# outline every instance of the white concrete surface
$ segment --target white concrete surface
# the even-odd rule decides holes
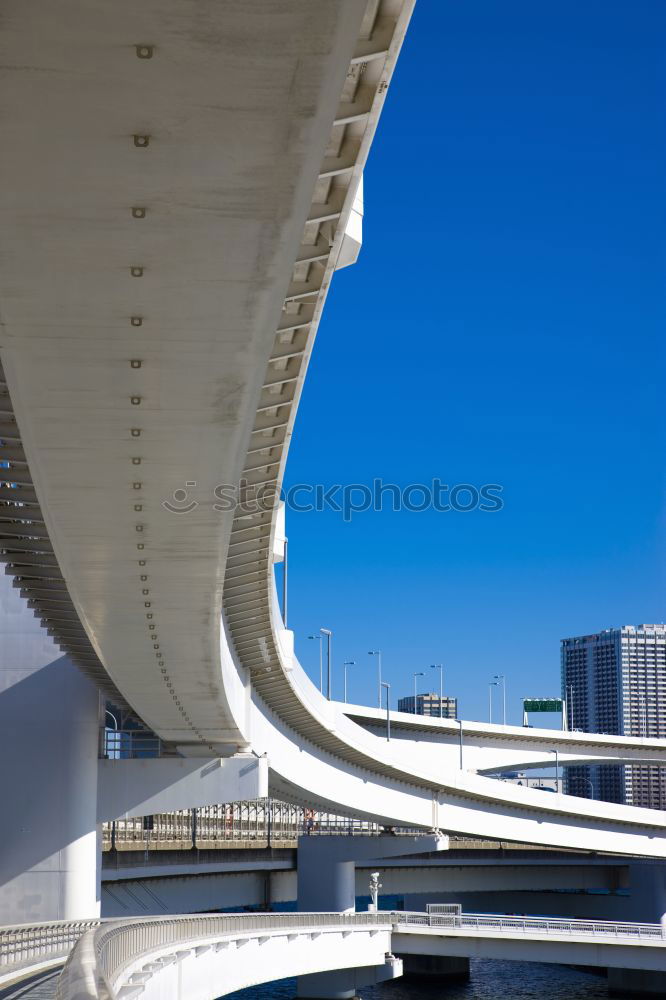
[[[210,1000],[248,986],[296,975],[307,975],[331,970],[376,967],[378,979],[402,973],[401,963],[386,960],[390,952],[391,924],[387,918],[370,915],[314,914],[271,914],[165,918],[111,924],[82,935],[60,979],[56,996],[60,1000],[93,1000],[100,985],[110,993],[109,1000],[121,1000],[140,994],[147,1000]]]
[[[3,626],[0,647],[0,924],[93,916],[99,915],[99,884],[95,875],[98,861],[96,817],[97,743],[99,720],[98,690],[64,657],[41,629],[7,576],[0,575],[0,614]]]
[[[555,768],[554,750],[558,750],[559,765],[591,763],[639,763],[666,766],[666,740],[652,737],[636,737],[493,724],[463,720],[462,725],[464,769],[481,773],[498,773],[504,770],[526,770],[546,767]],[[422,745],[425,753],[437,755],[437,759],[448,765],[458,766],[460,754],[460,726],[457,720],[443,719],[391,711],[391,737],[396,740],[405,740],[417,746]],[[373,707],[336,703],[344,714],[373,733],[384,736],[386,727],[386,712]]]
[[[278,487],[321,311],[335,267],[344,263],[361,175],[411,11],[412,1],[247,0],[243,5],[119,0],[114,5],[36,2],[10,5],[1,40],[5,127],[0,219],[8,247],[0,268],[4,328],[0,350],[25,453],[53,548],[81,621],[109,677],[150,728],[186,754],[209,758],[249,749],[268,754],[270,787],[284,796],[386,821],[536,843],[666,857],[665,814],[508,786],[454,766],[454,751],[415,739],[388,742],[351,721],[340,706],[323,700],[293,657],[293,636],[282,627],[274,593],[272,555],[277,528],[270,513],[217,510],[215,488],[241,480]],[[479,732],[472,767],[534,762],[546,749],[515,734]],[[597,752],[607,760],[644,752],[659,760],[666,746],[636,747],[568,737],[570,754]],[[177,492],[187,485],[188,500],[198,505],[187,514]],[[137,45],[151,45],[151,58],[141,58]],[[162,501],[175,501],[179,514],[165,509]]]
[[[38,0],[29,6],[12,2],[4,14],[0,51],[3,127],[0,221],[6,252],[0,270],[3,319],[1,354],[21,435],[49,533],[74,604],[109,675],[144,721],[164,738],[187,745],[247,749],[248,737],[232,716],[228,702],[244,695],[223,688],[219,663],[219,624],[231,515],[215,510],[215,487],[239,482],[266,371],[327,148],[367,5],[359,0],[283,0],[269,5],[253,0],[238,4],[157,0],[58,4]],[[198,504],[195,514],[172,514],[161,505],[188,482]],[[136,44],[154,46],[151,59],[138,58]],[[150,135],[149,146],[136,147],[136,135]]]
[[[97,816],[99,822],[134,816],[146,816],[178,809],[185,800],[193,808],[249,798],[258,799],[266,796],[268,789],[268,770],[266,758],[258,758],[251,754],[240,754],[230,758],[214,758],[206,761],[199,758],[176,758],[99,760],[97,800]]]
[[[658,938],[642,938],[619,933],[616,937],[609,931],[596,934],[581,932],[577,925],[585,922],[549,921],[553,925],[560,924],[560,929],[545,930],[533,927],[523,930],[519,927],[481,926],[477,928],[470,926],[474,915],[465,915],[468,925],[458,928],[424,927],[399,925],[392,938],[392,947],[400,954],[456,956],[588,966],[592,967],[637,968],[663,972],[666,967],[666,941]],[[490,918],[479,916],[480,923]]]

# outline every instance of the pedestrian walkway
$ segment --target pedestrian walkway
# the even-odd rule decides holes
[[[24,979],[10,986],[0,989],[0,1000],[54,1000],[57,980],[60,970],[58,969],[37,974]]]

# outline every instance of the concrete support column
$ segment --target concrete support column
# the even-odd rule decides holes
[[[300,838],[297,856],[297,905],[300,912],[328,911],[333,912],[353,912],[355,908],[355,862],[351,860],[337,860],[335,843],[328,851],[326,842],[329,838],[310,836]],[[348,1000],[356,995],[356,985],[353,968],[298,977],[297,996],[301,998],[312,998],[332,1000]]]
[[[314,846],[316,850],[309,850],[303,846],[304,837],[299,841],[297,879],[297,889],[298,911],[303,912],[327,911],[332,912],[355,912],[355,862],[351,860],[341,861],[326,857],[326,838],[313,837],[308,839],[308,847]]]
[[[658,997],[663,999],[666,995],[666,973],[645,970],[608,968],[608,987],[609,995],[624,998],[629,997]]]
[[[632,921],[653,922],[660,922],[666,911],[666,863],[658,861],[635,862],[629,865],[629,903],[627,919]]]
[[[666,863],[647,861],[629,864],[629,914],[626,919],[644,922],[660,922],[662,926],[662,934],[666,933]],[[666,972],[656,972],[632,969],[618,969],[608,968],[608,988],[611,996],[666,997]]]
[[[345,836],[322,837],[313,835],[300,837],[297,855],[297,899],[299,912],[353,912],[355,908],[355,869],[356,861],[385,857],[391,857],[448,848],[448,840],[437,835],[416,837],[403,837],[385,836],[364,838]],[[349,1000],[355,996],[357,987],[390,979],[402,973],[402,964],[389,955],[384,966],[355,969],[342,969],[337,971],[298,977],[297,995],[304,1000]],[[381,868],[381,861],[376,861],[376,865]]]
[[[409,954],[401,956],[403,961],[403,973],[405,977],[444,983],[466,981],[470,979],[470,967],[469,958],[456,956],[420,955]]]
[[[0,924],[92,917],[99,915],[99,858],[97,825],[97,746],[100,703],[98,691],[58,649],[39,624],[7,576],[0,574],[0,848]]]

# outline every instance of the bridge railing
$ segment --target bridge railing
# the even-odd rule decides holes
[[[100,920],[82,920],[80,921],[56,921],[33,924],[9,925],[0,927],[0,978],[9,973],[19,972],[24,968],[32,967],[66,957],[85,931],[100,927]]]
[[[147,730],[139,729],[118,730],[106,728],[100,731],[100,738],[99,755],[102,759],[115,760],[142,758],[155,758],[165,755],[164,746],[161,739],[155,734]]]
[[[471,914],[463,914],[456,907],[450,912],[417,912],[385,911],[350,914],[328,913],[263,913],[134,918],[126,921],[110,920],[55,921],[29,925],[0,927],[0,979],[69,958],[59,981],[57,996],[60,1000],[70,1000],[75,996],[110,999],[114,996],[107,983],[116,980],[124,968],[138,956],[157,949],[226,937],[247,935],[257,931],[278,932],[285,929],[313,929],[346,925],[361,927],[369,925],[390,926],[396,931],[425,928],[455,930],[463,935],[477,933],[494,936],[519,933],[625,942],[648,942],[666,947],[666,939],[659,924]],[[96,984],[94,992],[80,992],[82,982]]]
[[[270,799],[257,799],[158,814],[144,817],[134,817],[103,824],[103,851],[164,850],[212,849],[239,846],[267,847],[271,846],[294,847],[300,835],[324,836],[338,834],[360,836],[377,836],[382,828],[375,823],[293,805]]]
[[[426,913],[414,912],[392,912],[392,922],[397,925],[458,928],[470,931],[490,931],[502,933],[532,933],[588,937],[646,939],[663,941],[666,946],[661,924],[651,923],[599,921],[590,920],[550,918],[462,913],[457,907],[450,912],[438,912],[432,905]]]
[[[390,929],[392,916],[388,913],[366,913],[352,914],[330,913],[270,913],[266,914],[251,914],[145,918],[122,922],[115,921],[83,935],[73,949],[57,984],[55,1000],[113,1000],[115,995],[113,986],[122,976],[124,970],[138,958],[149,957],[152,952],[211,944],[263,932],[267,934],[289,931],[313,931],[346,927],[357,929],[372,926]]]

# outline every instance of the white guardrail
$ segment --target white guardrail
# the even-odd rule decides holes
[[[115,1000],[111,984],[118,981],[127,965],[138,957],[171,946],[184,946],[191,942],[247,936],[259,931],[266,933],[296,930],[348,927],[389,926],[397,932],[422,928],[441,929],[460,934],[527,934],[613,941],[625,943],[643,941],[666,946],[666,932],[660,924],[477,914],[462,914],[458,905],[430,905],[427,912],[384,911],[350,914],[328,913],[265,913],[147,918],[125,920],[58,922],[0,927],[0,981],[69,957],[58,982],[56,1000]]]
[[[446,904],[441,907],[431,904],[426,913],[404,912],[391,912],[392,924],[401,925],[454,928],[459,928],[466,931],[492,931],[502,933],[531,933],[543,935],[567,935],[573,937],[602,937],[606,939],[648,939],[666,944],[666,931],[661,924],[652,923],[600,921],[577,919],[546,918],[523,916],[509,916],[452,912],[452,907]]]
[[[0,927],[0,983],[11,975],[19,975],[23,969],[36,969],[52,962],[57,965],[59,959],[64,961],[85,932],[100,927],[101,920],[83,920],[81,921],[56,921],[33,924],[9,925]]]
[[[121,980],[124,970],[139,957],[171,948],[175,950],[194,943],[198,946],[219,941],[262,934],[335,930],[341,927],[360,930],[368,926],[391,928],[391,913],[283,913],[151,918],[121,922],[115,921],[84,934],[72,952],[58,981],[55,1000],[115,1000],[114,986]]]

